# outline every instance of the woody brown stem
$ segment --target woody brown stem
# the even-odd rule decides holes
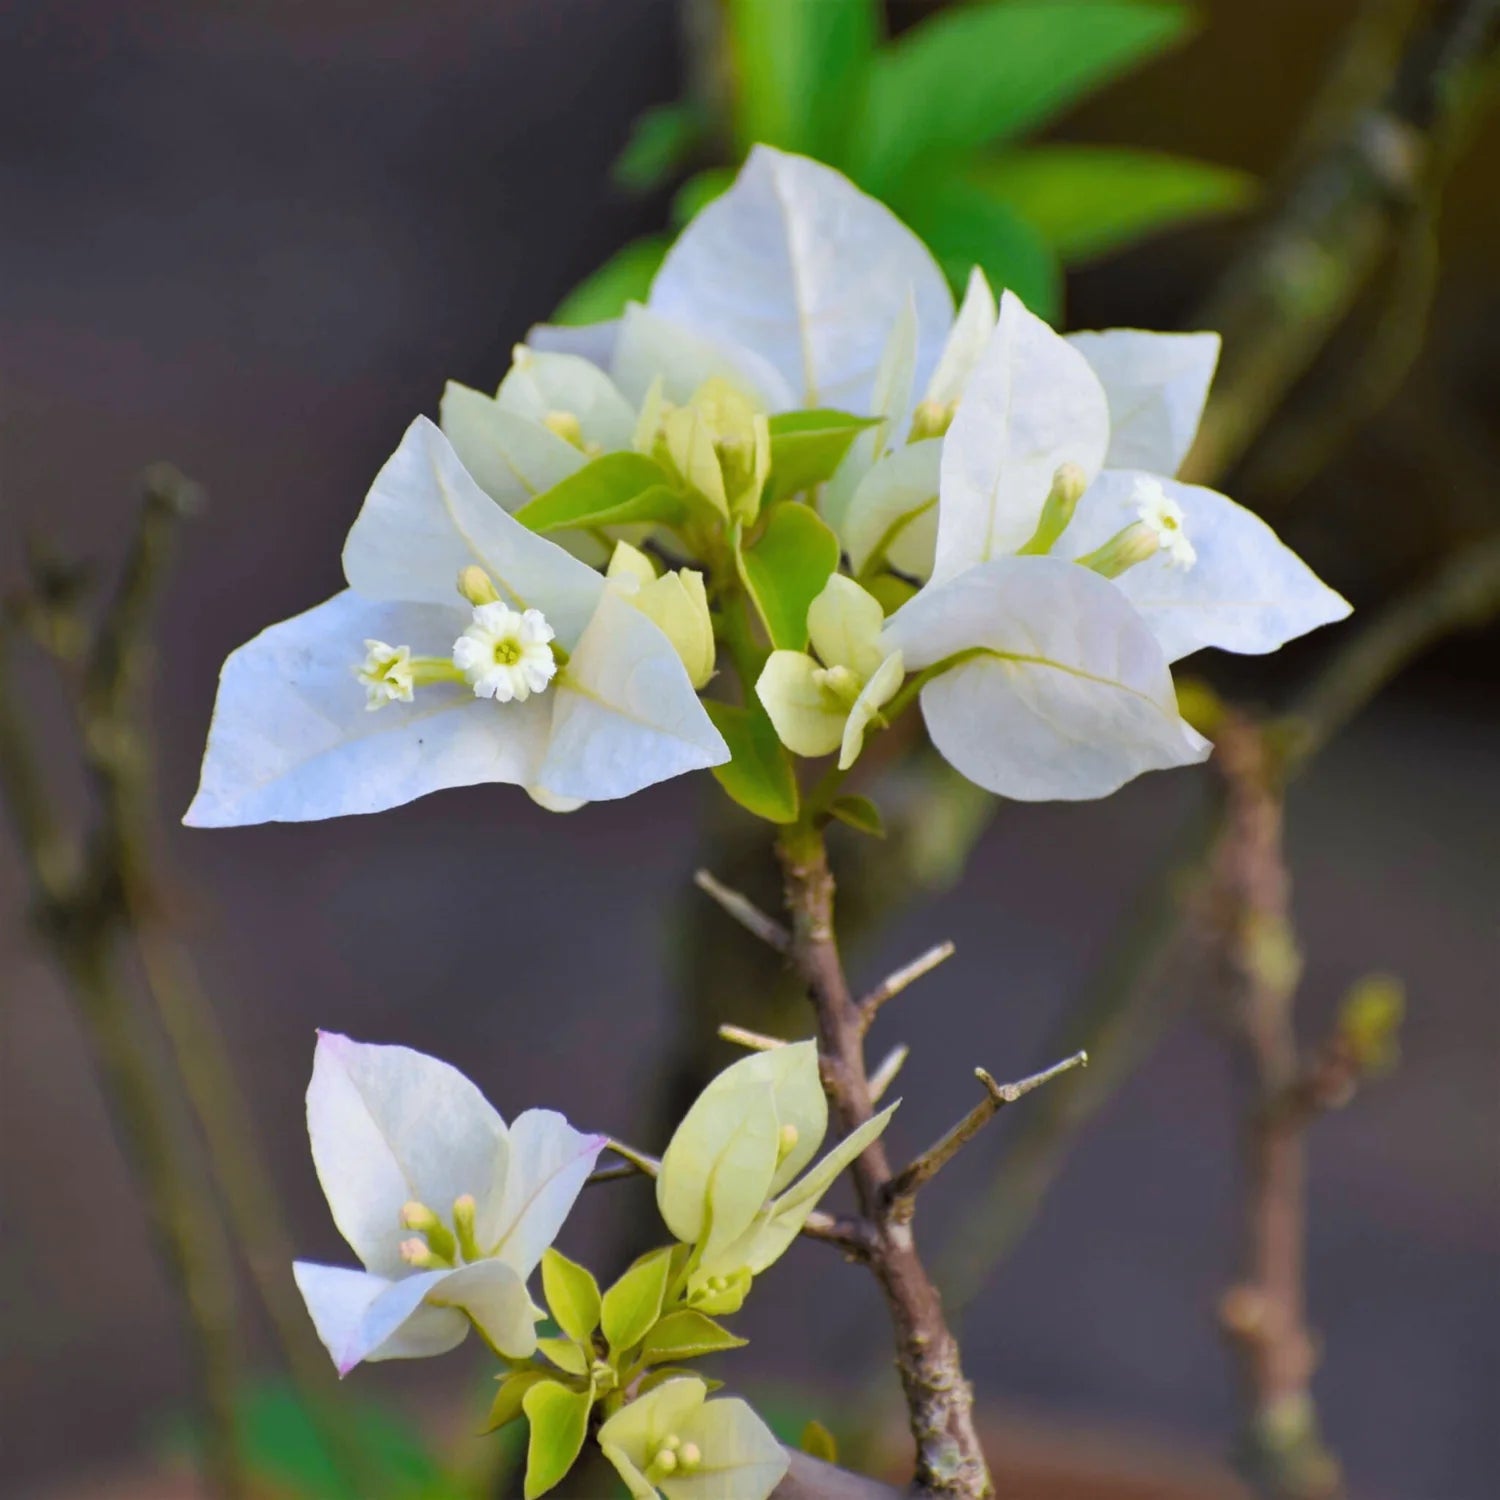
[[[963,1374],[958,1345],[944,1317],[941,1301],[917,1251],[911,1223],[911,1199],[894,1206],[885,1197],[893,1175],[883,1142],[877,1140],[854,1162],[852,1173],[869,1236],[865,1258],[884,1291],[895,1333],[896,1359],[916,1449],[916,1484],[927,1493],[962,1500],[981,1500],[994,1492],[974,1423],[972,1390]],[[825,1085],[838,1122],[846,1134],[871,1118],[872,1106],[863,1046],[864,1018],[847,982],[834,931],[834,884],[821,831],[802,823],[784,831],[777,844],[791,925],[790,958],[813,1003]]]

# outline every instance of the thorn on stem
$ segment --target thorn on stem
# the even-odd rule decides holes
[[[699,869],[694,876],[694,883],[729,915],[760,940],[779,953],[786,953],[790,950],[791,936],[785,927],[762,911],[744,895],[721,883],[707,869]]]

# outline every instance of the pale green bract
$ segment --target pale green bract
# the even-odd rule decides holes
[[[342,1375],[363,1361],[418,1357],[446,1352],[462,1341],[471,1325],[508,1358],[527,1358],[536,1347],[535,1321],[541,1316],[527,1291],[527,1281],[561,1226],[606,1143],[605,1136],[581,1134],[552,1110],[527,1110],[508,1126],[472,1083],[447,1064],[404,1047],[367,1045],[320,1032],[306,1101],[313,1160],[337,1227],[364,1266],[362,1271],[298,1262],[294,1274],[321,1339]]]
[[[707,1399],[707,1385],[695,1377],[681,1377],[665,1382],[617,1412],[599,1430],[599,1444],[636,1500],[766,1500],[787,1471],[789,1458],[768,1427],[742,1399],[734,1398]]]

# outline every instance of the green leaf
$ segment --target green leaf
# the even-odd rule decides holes
[[[588,1353],[570,1338],[542,1337],[537,1342],[538,1351],[554,1365],[569,1374],[582,1376],[589,1372],[590,1362]]]
[[[626,144],[611,169],[612,179],[620,186],[634,192],[645,192],[658,187],[684,168],[705,137],[705,123],[702,110],[689,100],[655,105],[636,117]]]
[[[668,474],[650,458],[634,452],[624,451],[601,455],[564,480],[526,502],[513,513],[517,520],[539,534],[567,528],[585,528],[641,522],[680,523],[687,514],[686,502],[670,487]]]
[[[583,325],[620,317],[629,301],[645,301],[653,280],[671,242],[668,236],[653,236],[639,239],[628,244],[576,286],[553,313],[553,322],[566,325]]]
[[[668,1315],[657,1323],[645,1340],[641,1356],[644,1363],[652,1364],[694,1358],[721,1351],[744,1347],[748,1341],[735,1335],[701,1312],[685,1309]]]
[[[838,566],[841,548],[836,535],[808,505],[790,502],[773,508],[764,531],[750,547],[736,551],[740,574],[776,648],[802,650],[808,643],[807,610]]]
[[[897,198],[897,209],[924,240],[955,287],[963,285],[975,263],[982,267],[996,293],[1009,288],[1037,315],[1055,322],[1062,307],[1062,276],[1060,262],[1039,231],[1006,204],[977,184],[957,175],[935,175],[921,183],[908,185]]]
[[[1254,199],[1257,183],[1246,173],[1213,163],[1126,148],[1067,145],[1049,145],[1006,154],[971,171],[972,181],[1035,226],[1064,260],[1071,263],[1106,254],[1149,235],[1185,223],[1242,209]]]
[[[530,1423],[530,1430],[524,1491],[525,1500],[534,1500],[558,1484],[573,1466],[585,1439],[589,1413],[593,1403],[593,1389],[578,1391],[548,1379],[534,1385],[523,1394],[523,1409]]]
[[[878,601],[887,618],[919,592],[917,586],[908,580],[891,573],[882,573],[871,579],[864,580],[862,584]]]
[[[560,1328],[579,1344],[586,1344],[600,1321],[601,1299],[597,1281],[588,1270],[550,1247],[544,1252],[541,1263],[542,1286],[549,1310]]]
[[[526,1368],[511,1372],[500,1378],[498,1391],[492,1405],[487,1424],[482,1430],[487,1433],[497,1430],[522,1416],[524,1411],[523,1398],[533,1385],[552,1378],[544,1369]]]
[[[867,0],[727,0],[728,35],[735,83],[735,127],[741,150],[760,141],[837,164],[872,54],[877,34],[877,5]]]
[[[836,798],[830,805],[829,812],[837,819],[851,828],[877,838],[886,838],[886,830],[879,809],[870,798],[856,794],[845,794]]]
[[[670,204],[669,217],[675,227],[681,230],[705,207],[729,189],[738,173],[734,168],[707,168],[688,178],[675,193]]]
[[[795,822],[799,811],[799,793],[791,761],[766,713],[758,702],[742,708],[705,698],[703,705],[731,751],[731,761],[711,768],[716,779],[733,800],[755,815],[778,825]]]
[[[881,194],[935,155],[955,156],[1038,127],[1113,78],[1180,41],[1191,25],[1191,13],[1185,5],[1146,3],[1141,0],[999,0],[993,4],[951,8],[913,28],[878,56],[870,71],[859,127],[855,132],[857,177],[866,188]]]
[[[602,1327],[611,1351],[618,1354],[641,1341],[660,1316],[662,1304],[671,1274],[675,1247],[667,1247],[640,1257],[604,1294],[602,1306]]]
[[[859,432],[878,425],[882,419],[875,417],[866,418],[830,409],[814,409],[777,414],[768,419],[771,438],[771,499],[776,500],[814,487],[830,478]]]

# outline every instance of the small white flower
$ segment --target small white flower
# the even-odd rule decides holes
[[[365,639],[366,654],[363,662],[355,669],[357,678],[367,689],[366,710],[373,711],[393,702],[412,703],[414,695],[414,681],[410,648],[406,646],[392,646],[376,639]]]
[[[1166,555],[1168,566],[1186,571],[1197,562],[1196,550],[1186,533],[1184,511],[1164,490],[1159,480],[1150,475],[1138,475],[1134,480],[1132,495],[1139,521],[1148,527],[1156,538],[1159,550]]]
[[[544,692],[558,670],[551,644],[556,634],[540,611],[532,607],[519,612],[498,601],[474,606],[473,621],[453,645],[453,660],[471,685],[476,697],[491,698],[499,703],[524,702],[533,693]]]
[[[526,1359],[536,1347],[535,1323],[542,1315],[527,1292],[527,1281],[561,1227],[607,1140],[603,1135],[583,1135],[552,1110],[527,1110],[508,1126],[473,1084],[450,1065],[403,1047],[365,1045],[335,1034],[320,1033],[307,1098],[308,1128],[315,1166],[337,1226],[364,1266],[361,1271],[297,1261],[294,1274],[318,1332],[342,1376],[362,1361],[417,1357],[445,1352],[461,1342],[472,1324],[505,1357]]]

